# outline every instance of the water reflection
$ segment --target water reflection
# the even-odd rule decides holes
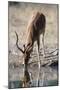
[[[24,72],[24,76],[23,83],[22,87],[30,87],[31,81],[31,76],[29,72],[28,73],[28,69],[27,68]]]
[[[58,85],[58,71],[57,66],[51,67],[47,66],[45,67],[41,67],[40,76],[39,80],[39,84],[40,88],[42,86],[54,86]],[[24,87],[37,87],[38,86],[36,82],[37,75],[38,69],[38,65],[36,64],[34,65],[33,63],[33,65],[28,67],[28,71],[27,69],[24,73]],[[19,88],[23,87],[23,81],[9,81],[9,88]],[[30,74],[31,71],[31,76]]]

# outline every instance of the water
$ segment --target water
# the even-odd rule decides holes
[[[41,81],[39,81],[39,87],[44,86],[44,87],[47,86],[57,86],[58,84],[58,80],[47,80],[49,81],[44,81],[42,86],[41,84]],[[22,83],[24,82],[20,81],[10,81],[9,84],[8,88],[11,89],[18,88],[22,88]],[[31,87],[38,87],[38,85],[36,85],[36,81],[32,81],[32,83]]]
[[[39,82],[39,87],[53,86],[57,86],[58,84],[58,67],[56,66],[51,67],[47,66],[43,67],[41,67],[40,75]],[[31,66],[33,67],[29,67],[29,73],[30,71],[32,75],[31,79],[32,77],[32,81],[30,85],[30,86],[27,87],[38,87],[36,80],[37,76],[38,68],[37,69],[37,64],[33,65]],[[22,86],[23,82],[20,80],[11,80],[13,81],[9,81],[9,85],[8,88],[10,89],[13,88],[11,89],[18,88],[22,88]],[[35,70],[35,68],[36,68],[36,69]]]

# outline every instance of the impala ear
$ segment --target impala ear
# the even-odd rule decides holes
[[[32,46],[28,48],[27,52],[29,52],[29,54],[32,50]]]
[[[31,47],[33,46],[29,44],[26,49],[26,52],[29,53],[31,52],[33,47]]]

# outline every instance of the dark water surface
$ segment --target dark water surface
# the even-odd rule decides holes
[[[8,88],[11,89],[18,88],[22,88],[22,81],[10,81],[9,84]],[[57,86],[58,84],[58,80],[47,80],[49,81],[44,81],[43,86],[43,87],[46,86]],[[38,87],[38,85],[36,85],[36,81],[32,81],[32,83],[31,87]],[[42,81],[39,81],[39,87],[41,87],[40,82]]]
[[[58,68],[56,65],[52,67],[49,66],[43,67],[41,67],[40,77],[39,82],[39,87],[50,86],[57,86],[58,84]],[[37,70],[37,65],[36,64],[31,67],[28,68],[30,68],[29,72],[31,72],[32,74],[32,82],[30,86],[27,87],[38,87],[37,82],[36,84],[37,73],[36,73],[38,69]],[[20,80],[11,80],[13,81],[9,81],[9,86],[7,87],[11,89],[12,87],[12,89],[17,88],[22,88],[22,86],[23,82]],[[31,69],[31,68],[32,68],[33,69]],[[35,68],[36,68],[36,69],[35,70]],[[33,71],[34,71],[35,72],[33,72]]]

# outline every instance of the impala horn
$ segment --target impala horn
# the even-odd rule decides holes
[[[19,47],[18,42],[18,35],[15,30],[16,38],[17,36],[16,45],[17,47],[24,55],[24,51]]]

